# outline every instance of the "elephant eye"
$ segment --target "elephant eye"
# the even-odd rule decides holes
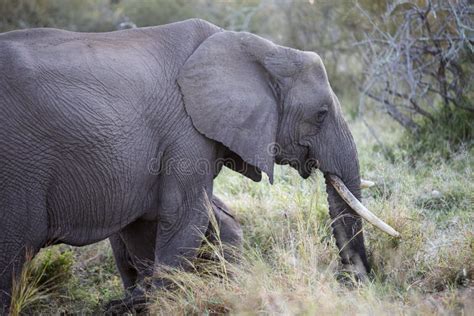
[[[325,109],[318,111],[318,112],[316,116],[316,119],[318,123],[322,123],[324,120],[328,112],[326,109]]]

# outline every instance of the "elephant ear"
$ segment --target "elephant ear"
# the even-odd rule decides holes
[[[271,148],[276,138],[278,119],[278,104],[271,85],[272,74],[265,66],[265,58],[273,56],[278,47],[269,41],[249,33],[224,31],[213,35],[203,42],[189,58],[181,70],[178,81],[183,97],[186,110],[192,121],[195,128],[207,137],[223,144],[236,154],[246,163],[258,169],[258,180],[261,180],[260,171],[265,172],[273,183],[273,172],[274,158]]]

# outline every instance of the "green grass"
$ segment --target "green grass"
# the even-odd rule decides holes
[[[473,150],[460,147],[457,152],[450,152],[450,160],[436,159],[436,165],[427,155],[413,164],[413,158],[387,159],[361,122],[355,121],[350,124],[359,149],[362,177],[377,182],[376,186],[363,192],[364,204],[402,234],[402,240],[394,239],[365,224],[367,246],[374,272],[370,282],[351,286],[339,282],[339,257],[331,232],[325,190],[321,174],[317,173],[304,182],[295,171],[285,167],[276,167],[275,185],[270,186],[267,181],[256,183],[226,169],[217,179],[215,192],[232,208],[243,226],[245,239],[243,258],[239,265],[197,262],[195,273],[171,271],[166,275],[175,285],[174,290],[158,292],[152,310],[158,314],[211,314],[228,313],[246,315],[261,313],[266,314],[340,315],[351,314],[468,314],[474,312],[474,219],[472,208],[474,203]],[[36,291],[36,295],[47,293],[28,305],[29,310],[39,313],[55,313],[59,311],[91,313],[100,311],[101,306],[110,299],[120,297],[122,291],[119,277],[114,265],[111,251],[106,241],[98,244],[80,248],[56,246],[54,255],[37,257],[33,262],[48,262],[59,271],[71,271],[52,288],[44,287]],[[392,123],[383,121],[381,137],[390,149],[399,141],[401,135]],[[38,286],[27,278],[19,282],[25,288]],[[69,268],[69,260],[61,259],[65,251],[74,263]],[[210,249],[219,254],[220,246]]]

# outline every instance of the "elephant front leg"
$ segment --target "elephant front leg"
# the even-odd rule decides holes
[[[121,276],[126,294],[125,298],[113,300],[107,303],[105,307],[106,314],[119,315],[126,313],[140,313],[146,309],[147,299],[145,291],[150,286],[146,279],[152,276],[153,270],[154,254],[156,234],[156,222],[150,222],[141,220],[137,220],[124,228],[121,232],[109,237],[110,242],[113,252],[118,270]]]
[[[212,177],[206,181],[190,177],[186,180],[168,174],[160,183],[161,190],[159,195],[158,212],[158,220],[156,224],[156,235],[154,240],[153,259],[154,264],[150,270],[144,274],[149,277],[139,280],[137,285],[126,299],[108,306],[107,312],[113,314],[119,314],[127,312],[140,312],[145,309],[153,289],[166,287],[169,283],[165,278],[159,275],[168,268],[176,268],[187,269],[191,261],[197,257],[198,251],[209,224],[208,196],[212,195]],[[145,250],[149,247],[143,248],[144,239],[137,238],[135,243]],[[125,242],[145,230],[139,229],[134,231]]]
[[[117,233],[110,237],[109,238],[110,243],[113,253],[115,260],[116,265],[122,279],[123,284],[124,288],[127,292],[132,292],[136,285],[138,277],[138,272],[135,266],[133,265],[131,256],[128,251],[125,243],[119,233]]]
[[[178,205],[171,205],[163,206],[160,210],[160,217],[157,229],[155,256],[155,274],[154,285],[158,287],[165,287],[168,283],[166,279],[160,276],[161,272],[169,268],[179,268],[185,270],[190,268],[190,263],[196,258],[209,224],[209,203],[208,198],[212,193],[205,189],[205,186],[198,186],[198,187],[182,192],[181,201]]]

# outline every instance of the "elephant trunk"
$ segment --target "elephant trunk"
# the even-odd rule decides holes
[[[346,267],[360,275],[364,275],[370,271],[364,243],[364,238],[362,230],[362,221],[360,217],[341,196],[335,188],[332,180],[337,176],[329,173],[325,173],[326,189],[328,196],[329,211],[332,221],[332,226],[337,245],[340,251],[342,262]],[[340,180],[356,199],[360,200],[361,195],[360,190],[360,179],[357,171],[356,176],[351,179]]]
[[[354,140],[346,123],[342,118],[342,114],[338,111],[330,118],[332,122],[321,132],[320,137],[315,138],[310,157],[317,160],[319,168],[324,174],[326,182],[326,190],[328,194],[329,213],[332,219],[332,226],[337,245],[340,250],[342,262],[347,268],[358,275],[363,276],[370,270],[365,249],[362,228],[362,217],[379,228],[393,236],[399,236],[398,232],[382,221],[364,207],[361,203],[361,182],[358,155]]]
[[[328,196],[329,211],[332,219],[332,226],[338,248],[339,248],[342,261],[346,268],[360,276],[365,276],[370,270],[365,249],[364,240],[362,229],[362,217],[385,232],[395,237],[399,237],[401,235],[386,223],[385,223],[364,207],[361,202],[361,183],[358,171],[353,177],[344,180],[333,174],[329,173],[324,174],[326,182],[326,189]]]
[[[327,128],[321,131],[320,137],[315,138],[310,156],[318,161],[319,168],[324,174],[326,182],[326,189],[328,196],[329,211],[332,221],[332,226],[337,245],[340,251],[340,256],[345,267],[361,276],[366,275],[370,269],[364,244],[361,215],[367,215],[360,211],[360,202],[356,205],[355,201],[361,201],[361,182],[357,150],[352,136],[346,123],[338,112],[331,119],[331,124],[326,124]]]

